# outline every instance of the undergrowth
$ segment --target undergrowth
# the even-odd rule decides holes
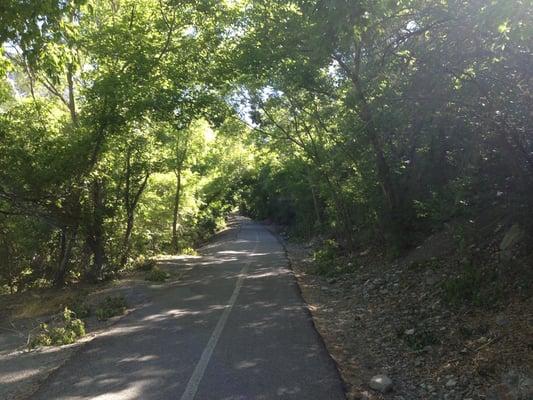
[[[102,302],[97,305],[95,312],[96,317],[100,320],[106,320],[112,317],[124,314],[126,310],[127,306],[126,300],[123,296],[119,295],[120,296],[109,296],[105,298]]]
[[[471,305],[479,307],[493,307],[499,304],[504,297],[504,288],[497,271],[493,270],[486,270],[470,262],[463,264],[463,269],[457,276],[447,279],[442,285],[444,300],[449,304],[456,307],[464,305]]]
[[[133,268],[137,270],[144,271],[150,271],[154,268],[155,268],[157,263],[155,259],[151,258],[147,258],[143,256],[141,256],[135,260],[133,264]]]
[[[158,282],[164,282],[171,276],[168,273],[156,267],[146,274],[145,278],[147,281]]]
[[[353,264],[340,258],[340,247],[336,241],[332,239],[329,239],[325,241],[320,249],[314,252],[313,257],[315,268],[315,274],[326,277],[332,277],[348,273],[353,271]]]
[[[435,345],[440,343],[439,338],[430,329],[426,328],[420,328],[416,330],[415,329],[404,331],[397,332],[397,336],[402,339],[407,346],[414,351],[418,351],[422,350],[426,347]]]
[[[85,335],[85,326],[82,320],[75,317],[75,313],[67,308],[65,308],[58,321],[54,321],[52,326],[48,324],[42,323],[39,328],[39,333],[30,341],[29,348],[34,348],[40,346],[59,346],[73,343],[79,338]]]

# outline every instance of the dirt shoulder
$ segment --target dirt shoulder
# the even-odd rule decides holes
[[[502,307],[493,310],[471,307],[457,308],[449,307],[442,299],[441,283],[449,277],[445,271],[426,263],[414,262],[408,258],[409,266],[390,262],[375,254],[363,254],[356,258],[351,272],[328,278],[316,275],[312,257],[313,249],[311,245],[285,243],[289,258],[305,299],[309,305],[316,325],[339,369],[348,389],[348,399],[414,400],[418,399],[479,400],[533,400],[533,330],[532,299],[511,299]],[[386,374],[393,382],[392,390],[384,394],[369,387],[370,378],[379,374]]]

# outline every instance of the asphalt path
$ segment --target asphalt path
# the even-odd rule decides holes
[[[244,218],[237,218],[230,228],[201,250],[203,255],[178,262],[171,259],[163,262],[167,268],[178,268],[184,272],[179,280],[150,288],[151,301],[125,317],[108,331],[85,345],[67,362],[47,379],[31,399],[44,400],[89,399],[124,400],[129,399],[222,400],[277,399],[330,400],[345,399],[341,381],[336,368],[313,325],[281,246],[275,237],[261,225]]]

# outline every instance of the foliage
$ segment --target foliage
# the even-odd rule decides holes
[[[76,318],[74,312],[73,312],[67,308],[65,308],[58,322],[55,322],[53,326],[44,323],[40,325],[39,332],[36,336],[31,339],[30,346],[32,348],[39,346],[59,346],[73,343],[78,339],[85,335],[85,325],[80,319]]]
[[[456,306],[473,305],[479,307],[496,307],[503,297],[504,291],[501,279],[496,271],[486,271],[478,266],[476,266],[472,263],[468,263],[463,266],[461,273],[457,276],[446,280],[442,285],[444,299],[451,305]]]
[[[156,267],[146,274],[145,278],[147,281],[158,282],[165,282],[170,276],[168,273]]]
[[[157,263],[155,259],[151,258],[146,258],[142,256],[140,256],[140,257],[136,259],[133,265],[133,268],[137,270],[144,271],[150,271],[154,269],[156,267]]]
[[[38,286],[60,286],[83,280],[97,282],[114,277],[140,255],[150,257],[162,252],[178,254],[196,246],[222,227],[228,214],[234,211],[288,225],[291,235],[306,238],[319,234],[330,237],[348,252],[383,244],[389,254],[398,256],[450,221],[480,216],[489,208],[497,208],[516,219],[531,223],[533,152],[530,128],[530,59],[531,15],[526,1],[476,0],[456,2],[424,0],[380,1],[310,0],[216,1],[126,0],[118,2],[91,0],[61,2],[8,0],[0,9],[0,289],[14,293]],[[459,246],[465,247],[464,237],[458,237]]]
[[[127,308],[127,304],[126,300],[123,296],[119,295],[117,296],[108,296],[102,301],[96,305],[94,313],[98,319],[103,321],[116,316],[124,314]]]
[[[79,319],[84,319],[92,315],[92,310],[89,304],[82,300],[78,299],[77,301],[70,305],[69,309],[70,309],[75,317]]]
[[[440,341],[436,335],[430,330],[423,327],[418,329],[414,329],[414,332],[409,332],[403,331],[398,333],[398,337],[400,337],[406,344],[410,348],[414,351],[418,351],[422,350],[427,346],[431,346],[435,345],[440,344]]]
[[[195,249],[188,247],[183,249],[182,249],[181,253],[182,255],[197,256],[198,254],[198,253]]]
[[[319,275],[330,276],[337,274],[341,268],[340,267],[338,258],[339,254],[339,246],[337,242],[333,239],[325,240],[320,249],[314,252],[313,257],[314,262],[316,267],[316,271]]]

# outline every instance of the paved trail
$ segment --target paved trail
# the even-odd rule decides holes
[[[91,399],[122,400],[130,399],[221,400],[277,399],[328,400],[345,399],[338,373],[313,327],[279,242],[265,228],[246,219],[238,219],[236,224],[203,250],[204,256],[192,259],[176,267],[185,270],[179,281],[155,287],[152,302],[128,315],[109,331],[86,345],[68,362],[51,376],[31,398],[41,400]]]

